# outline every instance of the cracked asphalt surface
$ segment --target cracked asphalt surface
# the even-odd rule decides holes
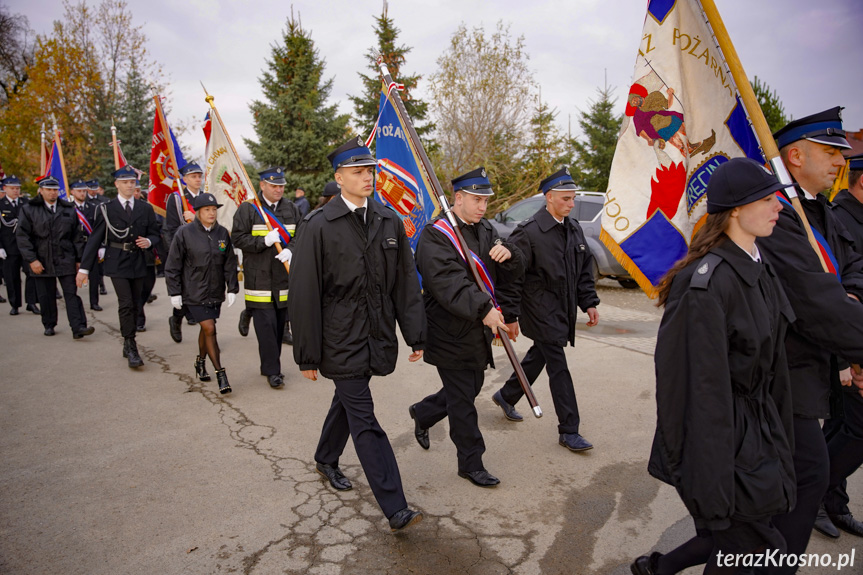
[[[254,334],[242,339],[235,328],[242,302],[223,312],[218,327],[223,359],[234,393],[221,397],[214,382],[197,382],[193,368],[198,328],[184,325],[184,342],[176,345],[168,335],[169,302],[161,279],[155,289],[160,299],[147,307],[148,331],[137,336],[146,366],[135,372],[122,360],[114,294],[102,297],[103,313],[87,312],[96,334],[73,342],[61,305],[58,336],[45,338],[37,316],[0,317],[0,573],[53,574],[183,573],[302,574],[628,574],[631,559],[652,550],[668,551],[694,534],[692,524],[673,490],[650,478],[645,469],[655,422],[652,346],[661,313],[641,293],[601,281],[600,329],[579,326],[577,347],[567,349],[582,418],[582,432],[597,448],[580,455],[557,445],[556,421],[544,373],[534,387],[546,416],[516,424],[505,420],[490,398],[511,372],[504,352],[495,347],[497,369],[486,372],[486,383],[476,402],[486,443],[485,466],[503,482],[497,489],[479,489],[457,475],[455,452],[445,420],[430,430],[431,449],[425,452],[416,444],[407,407],[440,387],[434,367],[408,363],[404,346],[395,374],[371,381],[377,415],[395,450],[409,504],[425,512],[424,521],[394,536],[376,505],[349,441],[340,466],[354,484],[353,491],[335,493],[314,470],[313,453],[333,390],[329,380],[307,381],[299,374],[286,345],[282,357],[286,388],[273,391],[259,374]],[[849,553],[860,540],[846,534],[834,542],[814,533],[809,549],[819,553]],[[858,472],[848,483],[853,505],[863,516],[863,483]],[[515,349],[522,357],[530,341],[519,337]],[[857,553],[857,565],[845,572],[863,572],[863,553]]]

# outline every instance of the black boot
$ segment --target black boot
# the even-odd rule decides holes
[[[135,337],[130,338],[126,338],[124,342],[124,355],[127,359],[129,368],[135,368],[143,366],[144,363],[139,354],[137,347]]]
[[[231,392],[232,390],[229,384],[224,368],[216,371],[216,374],[219,390],[221,394],[226,394]]]
[[[200,381],[205,382],[209,382],[211,378],[210,374],[207,373],[206,366],[206,359],[196,355],[195,366],[196,375]]]
[[[172,315],[168,318],[169,320],[169,332],[171,337],[176,343],[180,343],[182,340],[182,330],[181,332],[182,319],[176,317]]]

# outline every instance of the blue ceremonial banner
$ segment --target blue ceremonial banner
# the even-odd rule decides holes
[[[699,0],[649,0],[631,86],[610,174],[600,238],[623,266],[651,298],[656,296],[658,284],[669,269],[686,254],[691,237],[703,222],[706,212],[706,187],[713,170],[731,158],[745,156],[765,163],[759,144],[723,55],[712,32]]]
[[[59,196],[62,200],[67,198],[67,193],[65,185],[64,171],[58,147],[57,141],[55,139],[47,165],[45,176],[50,176],[54,178],[58,181],[60,186]]]
[[[387,97],[386,91],[382,90],[379,107],[379,115],[377,125],[375,129],[377,170],[376,181],[376,198],[382,203],[394,209],[402,220],[412,249],[415,251],[420,232],[427,223],[436,217],[440,210],[440,205],[432,190],[432,186],[421,168],[418,153],[413,148],[397,109]]]

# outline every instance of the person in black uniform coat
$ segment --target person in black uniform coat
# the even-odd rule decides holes
[[[195,215],[193,206],[196,197],[200,194],[203,180],[203,170],[196,162],[189,162],[180,169],[180,173],[186,185],[183,193],[190,209],[184,209],[182,200],[176,192],[169,195],[166,201],[165,216],[162,225],[161,235],[165,253],[170,253],[170,248],[175,234],[179,227],[195,220]],[[182,333],[181,329],[183,316],[191,326],[195,321],[185,306],[181,310],[174,309],[169,320],[169,331],[173,340],[179,344],[182,340]]]
[[[782,207],[775,194],[783,185],[754,159],[734,158],[718,167],[709,180],[707,191],[707,220],[694,236],[687,255],[670,270],[659,286],[659,306],[665,306],[655,350],[657,423],[648,469],[651,475],[674,487],[695,521],[697,536],[671,553],[639,557],[630,567],[634,575],[667,575],[706,561],[705,574],[739,573],[738,568],[720,559],[719,553],[785,552],[785,540],[770,518],[795,506],[795,472],[792,457],[793,427],[792,400],[784,339],[787,325],[796,319],[776,274],[760,248],[761,240],[772,233]]]
[[[66,304],[67,317],[75,339],[79,339],[94,332],[94,327],[88,327],[82,303],[76,292],[75,274],[80,264],[83,244],[83,233],[73,204],[59,198],[59,182],[50,176],[38,180],[39,194],[21,208],[16,236],[18,247],[24,260],[29,266],[35,280],[37,294],[42,310],[41,316],[45,335],[52,336],[57,322],[56,286],[59,281]]]
[[[423,279],[423,291],[428,327],[425,361],[436,366],[443,385],[439,391],[410,406],[409,413],[415,423],[415,435],[422,448],[429,449],[428,429],[445,417],[449,418],[450,436],[457,449],[458,475],[481,487],[495,487],[500,481],[486,470],[482,461],[485,445],[479,428],[475,400],[483,385],[485,367],[494,366],[491,343],[499,327],[505,327],[504,317],[495,301],[476,284],[469,266],[453,242],[455,238],[448,219],[441,217],[425,226],[418,241],[416,256],[417,267]],[[480,258],[488,271],[494,286],[499,286],[523,274],[524,268],[521,252],[511,244],[502,242],[497,232],[483,217],[493,190],[484,168],[479,168],[453,179],[454,203],[452,210],[469,248]]]
[[[360,138],[345,143],[329,155],[342,194],[304,218],[290,277],[289,315],[295,320],[293,357],[306,379],[317,380],[317,372],[334,381],[335,392],[315,455],[316,468],[337,490],[351,489],[351,485],[337,465],[350,435],[372,491],[394,532],[422,519],[422,514],[407,507],[396,459],[387,436],[375,417],[369,384],[371,376],[384,376],[394,371],[399,345],[395,331],[396,317],[405,341],[414,350],[408,360],[414,362],[422,358],[425,341],[425,314],[413,257],[401,220],[393,211],[368,198],[374,192],[375,160]]]
[[[8,300],[11,306],[10,315],[17,315],[22,304],[21,283],[21,270],[25,273],[24,296],[27,311],[39,314],[35,283],[18,247],[15,235],[18,224],[20,210],[27,200],[20,197],[21,188],[20,181],[16,176],[12,175],[0,181],[6,195],[0,202],[0,258],[2,258],[2,271],[7,290]]]
[[[99,301],[99,295],[107,295],[107,291],[104,284],[103,263],[104,251],[102,251],[93,266],[93,269],[89,270],[89,277],[91,309],[95,311],[102,311]],[[104,190],[96,178],[87,182],[88,188],[87,204],[91,207],[93,217],[89,219],[92,222],[95,217],[95,209],[99,204],[108,202],[110,198],[104,196]]]
[[[246,313],[253,319],[260,357],[260,374],[266,376],[271,388],[280,388],[284,383],[280,360],[288,305],[289,276],[284,263],[289,263],[294,242],[283,243],[277,229],[268,230],[266,224],[252,202],[243,202],[234,214],[232,236],[235,246],[243,251],[244,279]],[[285,184],[284,169],[280,167],[273,167],[260,172],[261,206],[282,223],[289,235],[294,236],[301,217],[295,205],[283,197]],[[283,249],[279,253],[275,243],[281,243]]]
[[[211,381],[206,369],[206,356],[210,358],[216,371],[218,386],[222,395],[232,391],[220,359],[220,351],[216,336],[216,323],[227,288],[228,308],[234,303],[239,287],[237,276],[237,259],[228,230],[217,222],[217,209],[222,206],[211,193],[201,193],[195,200],[196,218],[194,222],[180,227],[175,235],[166,265],[166,285],[174,309],[181,309],[185,304],[200,327],[198,342],[199,352],[194,364],[197,378],[201,381]]]
[[[823,506],[815,523],[815,529],[834,538],[839,536],[838,527],[847,532],[859,536],[863,536],[863,522],[855,519],[848,506],[849,498],[846,490],[847,478],[863,464],[863,398],[859,389],[854,385],[842,387],[842,413],[825,421],[823,426],[830,462],[828,489],[823,501]],[[863,254],[863,155],[849,157],[848,189],[840,191],[833,200],[832,212],[836,219],[843,224],[857,254]]]
[[[558,422],[559,444],[575,452],[585,451],[594,447],[580,433],[580,418],[571,374],[567,364],[564,347],[568,344],[574,346],[577,308],[588,314],[588,327],[596,326],[600,318],[596,308],[599,302],[592,275],[593,257],[581,227],[568,216],[573,207],[576,187],[568,171],[565,167],[541,182],[540,190],[545,195],[546,205],[516,228],[508,239],[524,253],[526,271],[523,278],[502,289],[500,300],[507,316],[506,321],[513,337],[521,331],[534,342],[521,363],[531,386],[545,367]],[[500,406],[506,418],[512,421],[520,421],[524,418],[513,408],[524,395],[514,372],[500,390],[493,395],[493,401]]]
[[[77,210],[84,217],[91,229],[95,218],[96,207],[103,203],[99,200],[92,200],[88,199],[88,183],[81,180],[71,183],[71,196]],[[99,281],[102,275],[102,269],[100,261],[104,258],[104,246],[101,246],[98,255],[98,261],[94,265],[94,270],[90,271],[89,294],[90,309],[96,311],[102,311],[103,308],[99,305]],[[90,232],[82,223],[81,225],[85,237],[84,241],[86,242]]]
[[[142,294],[140,298],[140,306],[136,322],[137,326],[137,332],[141,332],[146,331],[146,320],[145,305],[150,303],[158,297],[152,293],[155,286],[157,274],[156,271],[156,258],[155,247],[144,250],[146,265],[146,274],[142,288]],[[140,180],[137,180],[134,195],[135,199],[149,204],[148,199],[141,189]],[[157,226],[159,226],[159,217],[156,213]]]
[[[96,213],[93,230],[84,250],[82,265],[77,277],[79,287],[86,283],[90,267],[95,263],[100,246],[104,242],[106,246],[104,265],[105,275],[111,278],[117,296],[120,330],[124,340],[123,357],[127,358],[129,367],[135,368],[143,365],[136,343],[136,323],[143,283],[146,275],[146,259],[143,251],[158,244],[160,239],[153,209],[148,203],[134,200],[134,192],[137,175],[133,169],[127,165],[113,173],[118,196],[100,206]]]

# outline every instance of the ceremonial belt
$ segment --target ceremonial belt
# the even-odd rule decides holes
[[[137,251],[141,249],[133,242],[120,243],[116,242],[109,242],[108,246],[129,252],[133,251]]]
[[[249,301],[263,303],[268,303],[273,301],[272,292],[268,290],[252,290],[246,289],[244,297],[246,301]],[[278,291],[278,301],[287,301],[288,293],[288,289]]]
[[[252,203],[262,220],[265,222],[269,221],[271,227],[279,232],[280,240],[283,246],[287,246],[291,239],[291,234],[287,228],[268,210],[254,201]],[[253,225],[252,235],[266,235],[266,233],[260,234],[259,230],[255,230]]]
[[[76,211],[78,219],[82,226],[87,231],[88,235],[91,235],[93,230],[91,225],[84,214],[76,207]]]
[[[829,272],[836,276],[841,283],[841,275],[839,271],[839,267],[838,262],[829,244],[826,239],[815,227],[810,224],[809,226],[815,239]],[[776,195],[780,202],[793,209],[793,206],[785,196],[783,192],[779,191]]]

